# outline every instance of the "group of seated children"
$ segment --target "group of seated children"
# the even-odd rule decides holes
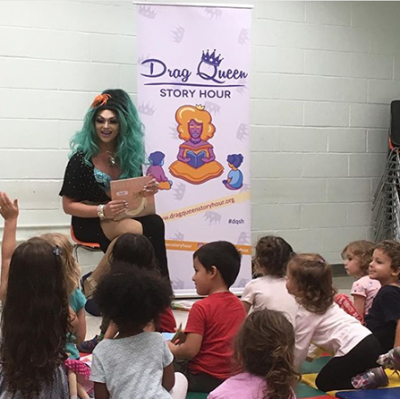
[[[208,399],[225,399],[234,397],[257,399],[293,399],[301,364],[319,351],[328,352],[332,357],[319,373],[315,384],[323,391],[384,386],[389,382],[382,366],[400,369],[400,242],[385,241],[377,245],[364,241],[350,243],[343,252],[347,272],[356,278],[352,288],[353,303],[338,295],[332,283],[332,273],[329,265],[319,254],[296,254],[284,238],[269,236],[261,238],[256,247],[255,264],[264,275],[246,284],[241,301],[229,291],[239,274],[241,255],[233,244],[225,241],[212,242],[199,248],[193,255],[194,274],[192,278],[198,294],[206,297],[193,304],[185,329],[174,342],[166,341],[159,332],[174,329],[175,323],[170,307],[173,294],[170,282],[161,276],[156,266],[153,248],[146,237],[126,233],[116,241],[110,261],[110,271],[100,282],[94,294],[94,300],[103,317],[99,343],[94,347],[91,368],[80,361],[76,344],[82,344],[86,334],[85,299],[78,287],[80,270],[72,255],[72,247],[65,235],[53,234],[32,238],[16,247],[18,204],[0,191],[0,212],[5,221],[2,246],[2,268],[0,294],[3,304],[0,350],[0,398],[12,394],[14,399],[87,398],[94,393],[96,399],[153,398],[185,399],[187,390],[209,393]]]

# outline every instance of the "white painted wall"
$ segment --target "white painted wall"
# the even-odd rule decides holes
[[[371,204],[373,192],[383,168],[387,143],[390,101],[400,97],[400,2],[275,2],[218,0],[205,3],[254,3],[252,42],[253,46],[251,96],[252,240],[266,233],[280,234],[292,244],[296,251],[318,251],[333,263],[339,261],[341,248],[352,239],[372,238]],[[0,189],[20,199],[21,212],[19,238],[50,229],[68,231],[69,219],[62,211],[58,193],[67,159],[69,138],[78,128],[93,97],[105,88],[120,87],[136,95],[136,45],[135,8],[129,1],[0,1]],[[96,259],[90,254],[81,259],[83,265],[94,264]]]

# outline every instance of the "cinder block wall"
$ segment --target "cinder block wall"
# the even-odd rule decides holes
[[[384,165],[389,123],[389,103],[400,96],[400,4],[395,2],[278,2],[219,0],[220,4],[253,4],[251,107],[252,242],[264,234],[281,234],[298,251],[321,252],[330,262],[339,262],[341,248],[352,239],[372,238],[371,198]],[[62,211],[58,193],[67,159],[69,138],[80,126],[86,110],[95,95],[106,87],[122,87],[135,97],[136,89],[136,41],[135,8],[129,1],[0,1],[0,120],[2,128],[0,147],[0,189],[20,199],[21,210],[19,239],[51,229],[68,232],[69,219]],[[81,261],[85,269],[98,260],[89,253]]]

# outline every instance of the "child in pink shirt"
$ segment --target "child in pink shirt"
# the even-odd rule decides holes
[[[354,306],[363,319],[368,313],[373,301],[381,286],[379,281],[371,279],[368,274],[368,269],[371,262],[375,244],[371,242],[362,240],[352,242],[345,247],[342,253],[342,256],[347,274],[354,277],[357,280],[352,284],[351,294],[354,299]]]
[[[235,347],[235,359],[244,371],[230,378],[209,394],[208,399],[229,399],[233,398],[248,399],[296,399],[292,387],[299,378],[293,367],[293,354],[295,341],[293,327],[281,311],[262,309],[250,314],[242,326],[236,338]]]

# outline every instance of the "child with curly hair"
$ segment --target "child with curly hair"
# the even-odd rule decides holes
[[[375,387],[387,385],[388,379],[382,368],[377,366],[376,362],[380,353],[379,343],[373,334],[357,320],[348,314],[333,301],[337,290],[333,289],[331,267],[319,254],[301,254],[294,257],[288,264],[288,274],[287,287],[289,292],[294,296],[300,307],[296,317],[295,334],[296,339],[295,350],[295,365],[298,369],[306,358],[310,345],[313,344],[327,352],[332,354],[333,358],[323,367],[316,379],[316,385],[320,390],[325,391],[349,389],[361,387],[352,379],[362,373],[368,372],[363,381],[362,387]]]
[[[385,353],[394,348],[400,346],[400,285],[399,281],[400,271],[400,243],[395,241],[387,240],[376,245],[373,255],[369,270],[369,277],[380,282],[381,288],[375,298],[368,314],[365,319],[366,324],[378,340],[381,348],[381,353]]]
[[[256,252],[254,260],[256,266],[264,275],[247,283],[242,296],[242,302],[247,312],[266,308],[275,310],[285,312],[291,322],[294,323],[298,306],[293,297],[288,292],[286,286],[286,267],[289,260],[294,254],[292,247],[282,237],[268,236],[260,238],[256,246]]]
[[[168,281],[162,278],[153,271],[136,267],[120,262],[113,262],[111,272],[101,281],[96,290],[94,296],[103,315],[110,319],[117,325],[120,334],[114,339],[106,339],[100,342],[93,351],[93,358],[91,374],[91,379],[94,383],[95,399],[123,399],[127,398],[138,399],[168,398],[185,399],[188,383],[182,374],[174,375],[173,357],[161,333],[143,331],[144,327],[170,305],[172,293],[171,287]]]
[[[378,280],[371,279],[368,274],[368,269],[371,262],[375,246],[373,242],[363,240],[352,242],[346,246],[342,252],[346,273],[356,279],[352,286],[351,293],[354,299],[354,306],[357,312],[361,317],[361,321],[368,313],[373,301],[381,286]]]
[[[266,309],[255,311],[249,315],[240,329],[235,341],[235,359],[243,371],[239,374],[230,378],[209,394],[208,399],[230,399],[234,397],[245,399],[295,399],[296,397],[292,389],[298,379],[299,375],[294,369],[293,363],[295,339],[293,327],[282,312]]]
[[[119,236],[114,245],[111,253],[109,259],[111,265],[117,261],[128,263],[133,267],[137,267],[158,272],[157,262],[153,246],[149,239],[142,235],[130,233],[126,233]],[[114,338],[118,331],[118,329],[108,318],[103,316],[102,322],[100,328],[100,334],[89,340],[81,343],[77,348],[82,352],[91,353],[98,343],[105,338],[109,339]],[[154,330],[161,332],[173,332],[176,328],[176,322],[174,316],[170,307],[167,307],[154,322]],[[88,303],[91,307],[96,306],[96,312],[98,312],[98,308],[93,299],[89,299]]]

